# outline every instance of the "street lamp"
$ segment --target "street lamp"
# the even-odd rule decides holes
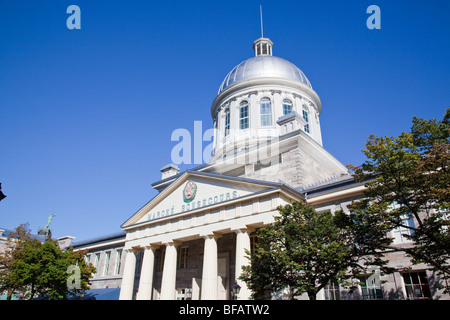
[[[192,298],[192,288],[186,288],[185,292],[185,296],[186,300],[191,300]]]
[[[232,292],[233,300],[237,300],[237,296],[239,293],[241,288],[237,282],[236,280],[235,283],[231,286]]]

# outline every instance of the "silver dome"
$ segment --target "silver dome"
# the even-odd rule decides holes
[[[248,59],[242,62],[232,69],[225,78],[219,89],[218,94],[222,93],[227,88],[235,84],[245,81],[258,78],[272,77],[285,79],[300,82],[306,85],[310,88],[312,87],[309,81],[301,70],[292,63],[282,58],[270,55],[260,55]]]

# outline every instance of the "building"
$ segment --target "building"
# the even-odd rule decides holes
[[[210,162],[182,173],[173,163],[163,167],[161,180],[151,184],[159,193],[122,224],[123,233],[73,245],[77,249],[90,249],[87,258],[98,267],[97,275],[92,279],[92,288],[120,287],[120,300],[177,299],[248,299],[251,295],[244,282],[237,279],[243,265],[247,264],[245,249],[251,250],[255,242],[255,230],[274,221],[278,206],[297,201],[303,201],[315,207],[318,211],[342,209],[346,211],[352,200],[360,199],[363,195],[364,186],[354,181],[344,165],[323,148],[320,123],[322,108],[320,98],[303,72],[291,62],[273,55],[273,42],[267,38],[259,38],[253,44],[254,56],[238,64],[226,76],[211,107],[211,114],[214,124],[214,148]],[[407,299],[422,298],[449,299],[438,286],[443,284],[425,265],[413,265],[408,273],[396,273],[381,277],[377,275],[364,278],[365,285],[360,286],[358,291],[351,293],[332,283],[319,294],[318,299]],[[410,245],[402,239],[403,230],[395,230],[393,236],[397,247],[388,253],[391,266],[408,266],[409,262],[401,248]],[[231,288],[236,282],[241,288],[238,297],[233,297]]]

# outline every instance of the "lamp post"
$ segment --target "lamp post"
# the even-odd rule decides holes
[[[236,280],[235,283],[231,286],[232,292],[231,291],[233,298],[233,300],[237,300],[237,297],[239,293],[241,288],[237,282]]]
[[[191,300],[192,298],[192,288],[187,288],[185,291],[185,296],[186,300]]]

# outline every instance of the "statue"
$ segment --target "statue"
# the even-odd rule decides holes
[[[51,237],[51,229],[50,231],[49,226],[52,220],[55,215],[54,214],[50,214],[47,220],[47,224],[42,228],[38,228],[38,235],[45,235],[47,237]]]

